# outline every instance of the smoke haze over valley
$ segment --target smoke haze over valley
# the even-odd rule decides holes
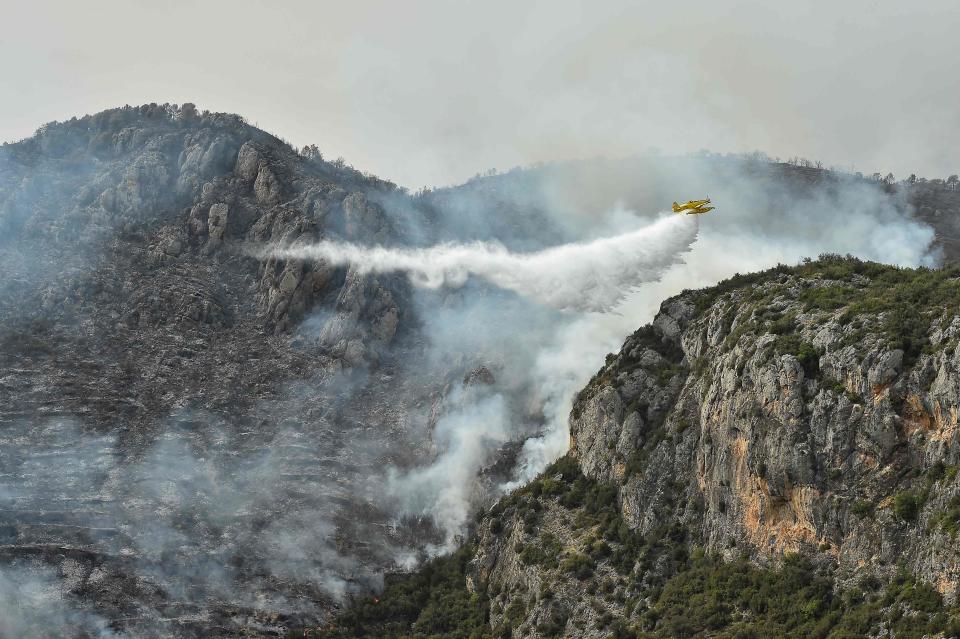
[[[86,638],[284,636],[292,628],[321,628],[392,577],[464,549],[491,505],[532,481],[571,449],[571,418],[590,388],[617,385],[655,360],[660,373],[625,411],[651,423],[680,392],[679,371],[710,364],[652,351],[610,355],[646,339],[639,328],[653,321],[663,344],[688,340],[686,320],[661,308],[677,295],[739,275],[832,253],[899,266],[937,268],[960,260],[960,191],[952,145],[960,80],[952,67],[954,3],[935,1],[914,12],[874,3],[772,10],[758,2],[729,9],[574,3],[478,7],[364,5],[171,5],[167,9],[107,1],[96,13],[57,1],[10,9],[12,24],[28,25],[0,44],[0,69],[11,90],[0,113],[0,253],[0,637],[59,636]],[[675,215],[669,203],[710,196],[715,210],[701,216]],[[608,367],[629,356],[644,362],[614,378]],[[923,45],[900,45],[905,29],[924,32]],[[713,336],[736,330],[726,318],[703,329]],[[56,44],[37,44],[39,24]],[[300,148],[250,121],[294,139]],[[594,464],[597,449],[577,453]],[[872,38],[848,37],[869,26]]]
[[[111,633],[206,634],[321,620],[332,605],[377,586],[384,570],[413,567],[425,557],[456,548],[477,508],[534,476],[566,450],[572,398],[610,352],[671,293],[828,250],[908,265],[935,264],[951,246],[936,242],[934,229],[915,216],[910,192],[856,176],[810,171],[757,158],[644,156],[626,160],[565,163],[477,179],[462,186],[409,197],[392,186],[306,156],[230,117],[162,107],[117,111],[47,128],[32,141],[3,147],[5,212],[4,359],[3,501],[7,517],[3,601],[18,602],[13,623],[33,625],[48,605],[69,611],[61,623]],[[723,212],[701,218],[657,213],[687,183],[709,191]],[[105,163],[91,175],[86,164],[99,155]]]

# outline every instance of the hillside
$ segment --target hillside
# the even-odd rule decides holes
[[[407,463],[425,454],[410,442],[402,415],[409,406],[435,401],[436,393],[471,366],[451,367],[427,382],[401,372],[418,361],[405,353],[421,343],[408,283],[402,278],[364,276],[346,269],[254,258],[242,250],[247,244],[309,242],[321,237],[390,241],[399,233],[376,200],[397,193],[393,185],[294,149],[233,115],[200,113],[190,106],[148,105],[119,109],[45,127],[33,138],[0,148],[0,261],[6,275],[0,285],[0,470],[5,478],[0,546],[7,578],[38,590],[60,581],[79,612],[64,613],[63,632],[78,633],[122,617],[124,631],[171,636],[232,636],[238,627],[272,635],[286,619],[315,618],[342,591],[370,588],[407,532],[374,525],[390,518],[369,496],[370,468]],[[37,624],[61,618],[61,603],[39,608]]]
[[[504,509],[502,532],[470,524],[523,469],[525,445],[550,432],[563,434],[573,395],[611,346],[572,331],[586,315],[557,310],[473,276],[440,288],[421,286],[401,272],[372,273],[359,264],[278,258],[271,250],[327,242],[414,249],[440,244],[489,242],[500,251],[534,251],[644,227],[673,199],[695,187],[725,200],[724,216],[700,228],[777,244],[820,246],[839,234],[810,222],[848,213],[859,224],[841,246],[876,254],[906,246],[905,261],[950,259],[960,191],[949,181],[887,182],[751,157],[723,156],[581,161],[514,170],[415,195],[308,147],[299,149],[233,115],[200,111],[190,104],[117,108],[44,126],[28,139],[0,146],[0,501],[0,623],[0,630],[19,637],[34,634],[187,637],[279,636],[292,627],[323,624],[349,601],[380,589],[385,572],[411,568],[456,546],[473,531],[477,550],[503,539],[517,510]],[[687,459],[663,442],[678,423],[701,424],[699,410],[753,410],[746,390],[719,385],[743,367],[800,414],[770,412],[793,427],[805,420],[807,395],[819,397],[817,417],[839,428],[828,401],[857,404],[823,375],[841,365],[852,371],[860,360],[822,360],[816,384],[751,352],[722,349],[714,335],[743,332],[744,348],[769,318],[731,316],[729,294],[720,300],[681,295],[635,343],[657,340],[653,351],[614,357],[574,406],[575,451],[584,476],[561,472],[581,492],[614,482],[624,525],[652,539],[652,521],[696,486]],[[840,471],[827,489],[859,504],[880,494],[858,492],[861,480],[883,484],[924,523],[953,498],[898,473],[859,476],[841,449],[830,448],[830,469],[804,466],[802,442],[791,448],[766,440],[745,453],[746,476],[758,475],[760,449],[778,455],[764,466],[765,494],[712,487],[701,530],[692,510],[674,517],[714,551],[741,537],[764,549],[765,535],[788,528],[758,559],[804,544],[841,543],[849,505],[805,514],[812,530],[778,522],[741,531],[734,516],[759,500],[808,500],[789,486]],[[885,353],[892,385],[873,410],[870,390],[856,390],[875,436],[862,446],[881,470],[907,452],[885,424],[933,391],[896,386],[942,345],[913,315],[895,315],[895,324],[863,325],[862,349],[903,328],[902,360]],[[946,594],[953,585],[949,560],[910,540],[908,527],[897,537],[882,536],[883,558],[903,554],[914,571],[937,570]],[[810,327],[818,317],[790,306],[777,321],[784,326],[778,348],[835,348]],[[735,481],[729,459],[711,457],[690,428],[675,436],[704,467],[704,481]],[[672,498],[641,471],[649,465],[688,483]],[[919,424],[945,419],[948,394],[916,416]],[[868,557],[879,529],[863,528],[857,557]],[[688,343],[698,322],[709,328],[708,345]],[[464,549],[460,568],[439,562],[444,580],[470,564]],[[923,448],[924,470],[941,453]],[[812,351],[790,350],[809,366]],[[860,339],[846,326],[835,339]],[[780,309],[780,296],[756,301]],[[788,375],[782,391],[769,375]],[[691,412],[670,408],[677,397]]]
[[[358,601],[325,636],[372,636],[553,637],[936,637],[960,634],[960,609],[955,608],[960,570],[957,552],[960,446],[956,429],[959,324],[954,310],[960,299],[960,270],[898,269],[853,259],[828,256],[796,267],[780,267],[666,300],[654,322],[633,334],[580,393],[571,416],[571,452],[531,484],[507,496],[478,518],[474,535],[462,551],[388,585],[377,603]]]
[[[429,465],[441,450],[432,430],[442,418],[493,396],[512,417],[511,428],[468,470],[465,500],[482,504],[494,484],[509,477],[519,444],[542,427],[542,419],[524,398],[531,381],[511,372],[530,369],[530,353],[511,345],[532,335],[477,337],[474,326],[456,326],[482,302],[494,306],[504,322],[541,322],[545,334],[555,317],[476,283],[453,294],[416,290],[402,274],[373,275],[354,268],[260,256],[254,249],[334,240],[370,244],[415,246],[459,239],[490,239],[535,248],[565,236],[558,224],[529,207],[494,220],[485,209],[451,212],[337,161],[325,161],[315,147],[299,150],[234,115],[200,112],[191,105],[150,105],[117,109],[44,126],[32,138],[0,147],[0,446],[0,607],[17,635],[44,630],[79,636],[105,627],[139,636],[275,636],[292,623],[319,619],[346,595],[377,589],[383,570],[416,561],[452,533],[433,522],[428,485],[423,513],[384,490],[395,478]]]

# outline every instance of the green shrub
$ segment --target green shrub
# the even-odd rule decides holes
[[[774,343],[774,349],[777,354],[782,355],[791,355],[795,357],[801,365],[807,378],[816,378],[819,374],[819,359],[821,355],[820,351],[811,344],[802,341],[799,335],[794,334],[780,335]]]
[[[767,331],[775,335],[787,335],[795,333],[797,327],[795,314],[788,314],[770,323]]]
[[[491,637],[489,621],[489,597],[482,590],[470,593],[465,584],[469,561],[475,551],[471,545],[466,545],[452,555],[435,559],[424,564],[416,573],[388,576],[383,593],[376,597],[367,597],[356,600],[338,616],[335,626],[309,636],[327,639],[354,637],[382,637],[391,639],[405,637],[447,637],[461,639],[487,639]],[[306,637],[301,629],[290,630],[288,637]]]
[[[538,540],[524,545],[518,556],[524,564],[531,565],[539,565],[548,569],[557,567],[558,563],[558,557],[562,551],[562,547],[558,539],[552,533],[544,533]]]
[[[955,496],[949,502],[946,510],[937,514],[933,519],[933,525],[939,528],[952,537],[956,537],[958,530],[960,530],[960,496]]]
[[[560,564],[560,570],[566,573],[572,574],[581,580],[587,579],[593,575],[594,569],[594,561],[588,556],[581,553],[574,553],[563,560]]]
[[[539,636],[548,639],[561,636],[565,629],[570,614],[564,610],[555,608],[551,612],[550,616],[545,622],[538,624],[536,629]]]
[[[903,491],[895,495],[893,501],[893,512],[896,517],[902,521],[911,522],[916,520],[924,501],[922,496],[912,491]]]

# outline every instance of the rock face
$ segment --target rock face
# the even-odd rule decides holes
[[[960,271],[899,270],[845,258],[825,258],[818,262],[730,280],[713,289],[687,293],[664,302],[654,322],[633,334],[578,395],[571,416],[571,462],[598,486],[610,487],[618,518],[631,532],[613,533],[583,512],[583,495],[573,500],[549,470],[536,486],[509,497],[480,520],[468,584],[491,595],[490,626],[494,629],[512,628],[513,636],[608,637],[612,618],[650,628],[624,602],[637,596],[653,606],[648,584],[669,571],[669,555],[632,545],[633,535],[667,544],[676,529],[687,546],[717,553],[731,561],[745,555],[758,566],[778,567],[791,552],[808,558],[846,587],[872,575],[887,584],[902,569],[941,593],[946,601],[957,600],[960,563],[955,537],[960,521],[960,438],[957,431],[960,323],[956,316]],[[617,596],[582,597],[585,580],[588,590]],[[577,560],[590,568],[577,578]]]
[[[477,363],[418,377],[403,371],[417,368],[417,316],[405,278],[253,255],[249,247],[313,242],[322,238],[389,243],[399,235],[377,200],[403,196],[394,186],[346,167],[305,159],[283,142],[231,116],[161,105],[119,109],[43,128],[34,138],[0,148],[0,464],[0,576],[15,573],[66,593],[85,625],[61,633],[92,633],[105,623],[136,636],[199,636],[274,635],[298,618],[318,622],[337,598],[376,586],[378,571],[394,562],[395,548],[412,538],[379,503],[370,470],[409,464],[430,454],[408,432],[410,417]]]
[[[836,260],[841,276],[831,276],[829,262],[765,279],[712,298],[710,306],[697,312],[705,294],[684,296],[665,302],[652,327],[638,332],[580,396],[571,423],[572,451],[587,476],[618,484],[625,518],[644,533],[668,515],[687,525],[706,547],[732,555],[745,549],[758,558],[776,560],[788,552],[814,553],[837,564],[841,575],[859,575],[870,569],[888,578],[902,564],[933,583],[947,597],[956,597],[960,572],[952,525],[943,518],[960,489],[955,479],[960,450],[957,434],[958,354],[953,292],[959,284],[952,273],[936,273],[938,294],[905,309],[907,291],[932,291],[922,272],[865,273],[867,266]]]

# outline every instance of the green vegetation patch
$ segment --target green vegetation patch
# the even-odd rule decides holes
[[[924,268],[903,268],[864,261],[850,256],[822,255],[819,259],[791,267],[781,265],[760,273],[735,276],[713,287],[694,293],[695,304],[700,311],[706,310],[721,295],[747,287],[758,287],[749,297],[753,310],[752,321],[742,323],[728,338],[731,347],[745,333],[762,329],[777,335],[788,335],[791,331],[791,316],[773,317],[766,308],[776,296],[785,294],[785,287],[771,282],[779,276],[795,276],[803,289],[796,297],[806,312],[835,312],[843,309],[838,319],[843,324],[850,324],[856,317],[883,318],[878,328],[890,349],[902,348],[906,367],[914,364],[922,353],[930,351],[928,333],[932,323],[943,315],[944,309],[960,307],[960,266],[953,265],[940,269]],[[856,343],[865,333],[861,330],[852,332],[850,343]],[[815,285],[810,281],[820,281],[823,285]]]
[[[621,622],[614,636],[620,639],[702,638],[729,639],[774,639],[800,637],[831,639],[859,639],[874,635],[886,624],[896,639],[919,639],[924,636],[954,636],[960,633],[960,610],[946,608],[939,594],[928,585],[916,581],[905,573],[899,574],[883,591],[876,579],[866,578],[859,587],[835,593],[831,576],[819,573],[807,559],[798,555],[788,556],[780,569],[774,570],[757,568],[744,559],[726,562],[718,556],[695,552],[686,567],[666,582],[652,606],[633,624]]]
[[[556,536],[550,533],[544,533],[537,540],[532,543],[525,545],[519,554],[521,561],[528,565],[539,565],[547,569],[556,568],[558,565],[558,558],[562,551],[562,546]]]
[[[894,515],[900,520],[910,522],[916,521],[919,513],[926,499],[926,494],[911,491],[903,491],[894,495],[892,506]]]
[[[951,536],[951,538],[955,538],[957,533],[960,528],[960,496],[955,496],[949,502],[947,508],[943,511],[935,515],[931,524]]]
[[[817,378],[819,375],[819,360],[821,355],[821,351],[809,343],[802,340],[798,334],[794,334],[779,335],[774,343],[774,351],[779,355],[791,355],[795,357],[802,367],[807,378]]]
[[[601,591],[624,608],[619,618],[605,610],[599,618],[614,639],[728,639],[813,637],[823,639],[850,639],[875,636],[885,627],[895,639],[960,636],[960,608],[947,606],[937,591],[902,571],[885,586],[874,577],[865,577],[857,587],[837,591],[831,572],[819,569],[801,555],[788,555],[779,569],[757,568],[744,557],[731,561],[691,548],[687,530],[676,524],[666,525],[644,536],[629,527],[619,513],[615,487],[586,479],[573,458],[563,457],[529,485],[502,499],[486,516],[497,523],[509,515],[521,523],[528,512],[539,512],[548,499],[572,511],[573,533],[587,537],[578,550],[563,554],[560,541],[547,531],[519,548],[522,562],[543,567],[545,580],[538,599],[549,602],[550,616],[536,627],[540,637],[557,637],[564,632],[570,612],[556,601],[559,581],[574,579],[591,596]],[[509,638],[525,619],[532,593],[514,592],[494,604],[485,584],[477,584],[475,593],[466,588],[473,548],[469,544],[456,553],[427,562],[417,573],[390,576],[382,596],[358,599],[326,629],[312,635],[326,638],[373,637],[423,639],[446,637],[468,639]],[[495,629],[490,623],[491,608],[502,609],[504,614]],[[600,577],[604,567],[613,567],[619,575],[614,581]],[[928,481],[947,476],[949,469],[930,469]],[[873,506],[865,502],[854,507],[860,516],[869,516]],[[302,637],[302,629],[295,629],[289,637]],[[960,513],[959,498],[949,506]],[[628,587],[618,590],[617,581]]]
[[[489,597],[483,589],[471,594],[466,587],[467,564],[474,554],[474,547],[466,545],[454,554],[429,561],[415,573],[389,576],[382,595],[365,597],[354,601],[330,626],[308,635],[327,639],[356,637],[422,639],[441,637],[455,639],[480,639],[493,638],[489,620]],[[287,637],[305,637],[302,627],[291,631]]]

